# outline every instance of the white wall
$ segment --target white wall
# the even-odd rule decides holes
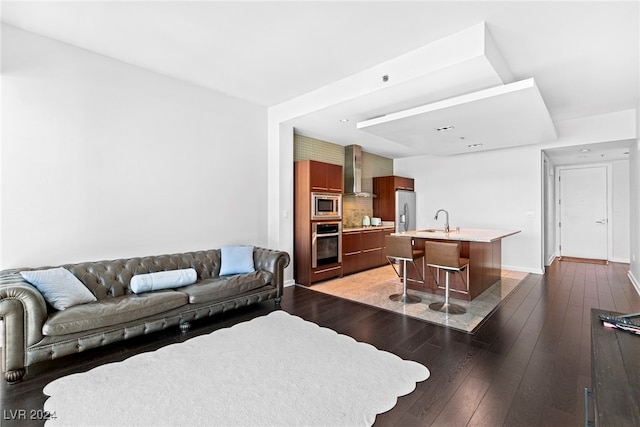
[[[640,143],[637,139],[630,149],[630,159],[629,163],[630,175],[630,247],[631,256],[629,276],[640,294]],[[637,118],[636,122],[638,139],[640,136],[640,101],[636,110]]]
[[[450,212],[450,227],[492,228],[522,231],[518,234],[505,238],[502,243],[502,260],[504,269],[543,273],[542,251],[541,186],[541,154],[538,145],[516,148],[481,152],[465,155],[440,157],[436,156],[421,156],[394,160],[394,175],[414,177],[417,196],[417,229],[443,225],[442,220],[434,221],[434,214],[440,207]]]
[[[557,255],[556,222],[556,213],[557,209],[556,197],[555,174],[554,168],[547,155],[543,152],[543,208],[542,206],[544,221],[543,240],[544,256],[543,258],[545,266],[549,266]]]
[[[612,244],[610,261],[617,262],[629,263],[630,259],[629,253],[630,249],[629,228],[630,220],[629,216],[630,212],[630,185],[629,164],[629,160],[611,161],[612,172],[611,173],[612,183],[611,187],[612,191],[612,211],[610,217],[612,233],[611,243]]]
[[[266,108],[255,105],[154,73],[77,48],[7,26],[2,26],[2,96],[1,247],[0,268],[35,266],[213,248],[236,243],[266,245],[267,167]]]

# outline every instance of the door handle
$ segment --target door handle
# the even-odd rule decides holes
[[[597,224],[606,224],[606,219],[604,219],[602,220],[596,221]]]

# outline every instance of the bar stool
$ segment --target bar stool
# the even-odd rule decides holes
[[[449,284],[450,274],[458,272],[465,281],[461,272],[467,268],[469,263],[468,259],[460,257],[460,242],[447,242],[425,241],[425,250],[427,261],[427,267],[431,267],[442,268],[446,272],[445,285],[445,302],[430,303],[429,308],[433,310],[450,314],[463,314],[467,312],[464,307],[449,302],[449,297],[450,289]],[[439,280],[435,279],[438,285]]]
[[[395,236],[387,235],[385,238],[385,256],[394,269],[398,277],[401,277],[392,260],[398,262],[403,261],[403,272],[402,276],[403,290],[403,294],[394,294],[389,296],[389,300],[405,303],[405,304],[422,302],[420,297],[407,294],[407,262],[411,262],[418,270],[415,260],[421,258],[423,259],[423,272],[424,270],[424,250],[413,249],[412,238],[408,236]],[[421,278],[423,274],[419,273]]]

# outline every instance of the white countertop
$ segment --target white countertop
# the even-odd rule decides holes
[[[473,228],[461,228],[457,232],[455,228],[451,229],[449,233],[444,233],[444,228],[429,228],[431,229],[409,231],[397,233],[392,233],[392,235],[407,236],[418,238],[440,240],[452,240],[478,242],[490,242],[519,233],[520,230],[483,229]]]
[[[393,226],[382,225],[380,226],[365,226],[357,227],[343,228],[342,232],[354,232],[358,231],[377,230],[393,230],[396,228]]]

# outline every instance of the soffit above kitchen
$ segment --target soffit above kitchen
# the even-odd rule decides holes
[[[553,123],[533,78],[522,81],[502,85],[425,105],[420,106],[356,123],[358,129],[412,148],[416,154],[448,155],[534,144],[554,141],[557,137]]]
[[[483,22],[378,66],[381,83],[368,93],[311,113],[291,121],[297,133],[346,145],[353,143],[361,145],[365,150],[385,156],[384,148],[392,152],[391,157],[397,157],[428,154],[435,155],[450,155],[554,141],[557,137],[553,122],[540,92],[533,78],[516,81],[496,45],[486,24]],[[360,79],[356,75],[351,78],[352,85],[372,78],[368,70]],[[387,69],[393,71],[383,74]]]

